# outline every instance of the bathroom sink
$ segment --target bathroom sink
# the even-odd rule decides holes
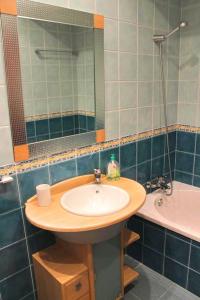
[[[103,216],[115,213],[119,211],[128,205],[130,200],[129,194],[124,190],[120,188],[114,186],[101,184],[86,184],[88,185],[83,185],[72,189],[63,194],[60,201],[62,207],[66,210],[74,214],[84,216]]]
[[[102,177],[102,184],[94,184],[94,175],[89,174],[79,177],[75,177],[56,184],[51,187],[52,203],[47,207],[40,207],[38,204],[37,194],[27,201],[25,211],[27,219],[34,225],[42,229],[50,231],[58,238],[68,242],[83,244],[94,244],[111,239],[120,233],[126,221],[139,210],[145,201],[146,193],[143,187],[138,183],[132,180],[125,178],[121,178],[116,181],[109,181],[106,177]]]

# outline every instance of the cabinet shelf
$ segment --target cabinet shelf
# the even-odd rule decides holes
[[[139,273],[134,270],[128,266],[126,265],[125,264],[123,269],[124,283],[124,288],[128,286],[128,285],[134,281],[139,277]]]
[[[124,228],[123,231],[123,247],[125,248],[134,242],[140,239],[140,235],[137,233],[131,231],[126,228]]]

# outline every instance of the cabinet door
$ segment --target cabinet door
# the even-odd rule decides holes
[[[86,295],[85,295],[79,299],[77,300],[90,300],[90,295],[88,294]]]
[[[120,260],[121,258],[120,254],[121,248],[121,239],[120,234],[114,238],[110,240],[100,243],[93,245],[94,270],[95,272],[95,280],[96,300],[115,300],[121,292],[121,264]]]
[[[66,299],[69,300],[74,300],[81,299],[79,298],[89,292],[89,285],[88,274],[87,272],[78,277],[70,283],[66,285],[65,286],[65,291]]]

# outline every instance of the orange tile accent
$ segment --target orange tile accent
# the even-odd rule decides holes
[[[17,15],[17,9],[16,0],[0,0],[0,12],[3,13],[13,15]]]
[[[97,130],[96,133],[96,142],[99,143],[106,141],[105,140],[105,130],[103,129],[101,130]]]
[[[94,15],[94,28],[99,29],[104,29],[104,16],[100,15]]]
[[[14,156],[15,162],[23,161],[29,159],[29,151],[28,144],[23,144],[25,145],[14,146]]]

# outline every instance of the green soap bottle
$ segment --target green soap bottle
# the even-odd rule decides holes
[[[110,180],[119,180],[120,178],[120,168],[119,164],[116,160],[115,158],[115,154],[111,154],[110,162],[108,163],[107,170],[107,178]]]

